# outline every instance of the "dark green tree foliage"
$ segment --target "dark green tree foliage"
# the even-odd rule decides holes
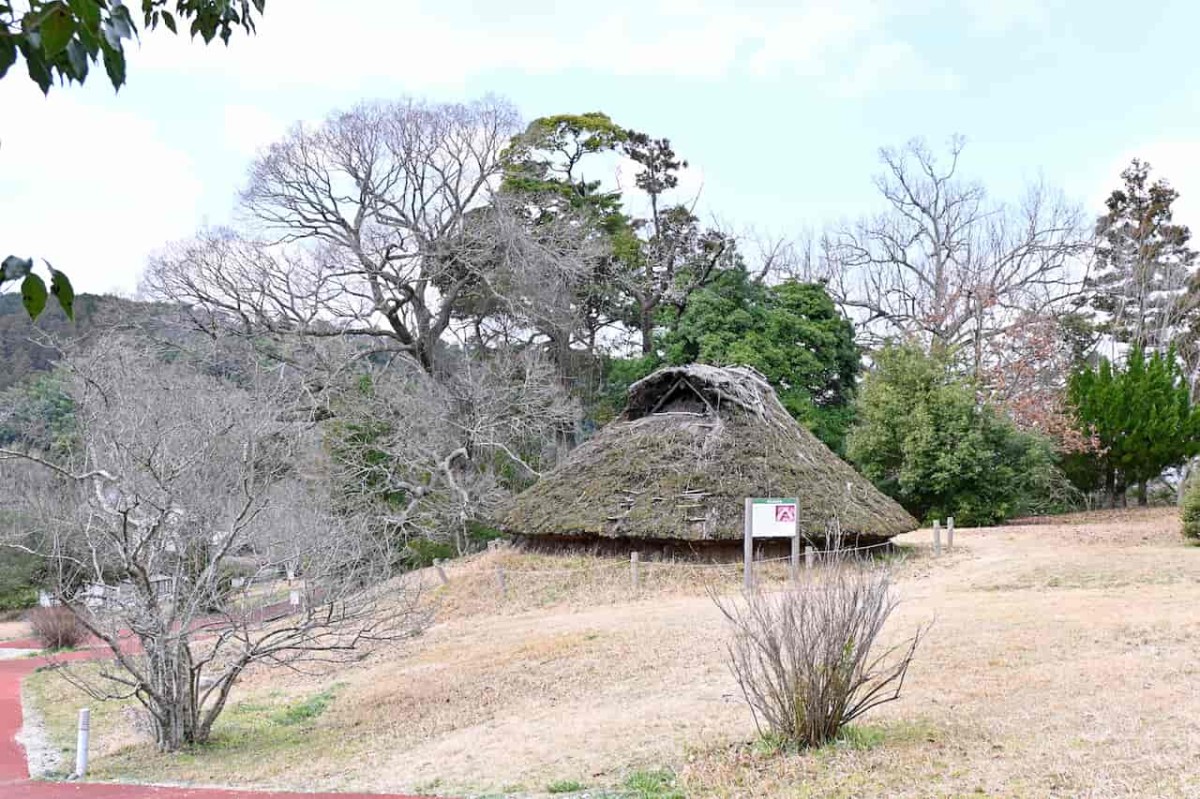
[[[1184,487],[1184,495],[1181,510],[1181,519],[1184,537],[1200,545],[1200,480],[1189,479]]]
[[[74,405],[58,377],[52,373],[34,377],[0,393],[0,445],[7,446],[17,445],[43,452],[66,453],[75,446],[75,428]]]
[[[129,7],[117,0],[32,0],[19,4],[6,0],[0,0],[0,79],[16,63],[18,54],[23,58],[30,78],[47,94],[56,80],[84,83],[91,66],[102,62],[112,85],[118,90],[126,81],[125,41],[137,36],[137,26]],[[141,0],[143,25],[146,30],[156,30],[160,24],[175,34],[181,25],[189,30],[191,37],[199,36],[207,43],[218,37],[227,44],[232,32],[239,27],[249,33],[255,30],[255,13],[262,14],[266,0]]]
[[[626,358],[602,355],[600,359],[602,377],[600,387],[588,410],[587,418],[583,422],[585,435],[589,435],[597,428],[614,419],[626,406],[628,388],[635,382],[649,375],[663,364],[661,360],[656,354],[646,356]]]
[[[36,604],[38,586],[44,576],[45,564],[41,557],[11,546],[2,546],[0,550],[0,612],[24,609]],[[0,519],[0,525],[6,526],[11,523],[6,519]]]
[[[38,375],[0,393],[0,446],[46,453],[67,454],[75,444],[74,406],[55,375]],[[0,545],[0,612],[30,607],[36,603],[37,589],[45,576],[45,562],[41,556],[25,551],[21,546],[33,549],[37,543],[21,532],[29,529],[30,521],[10,511],[0,512],[0,530],[7,540],[20,546]]]
[[[563,215],[567,210],[581,212],[613,232],[624,224],[620,191],[604,188],[601,180],[588,180],[583,173],[583,162],[591,156],[614,151],[628,139],[628,132],[599,111],[582,114],[566,114],[544,117],[534,120],[522,135],[515,139],[505,154],[506,169],[502,185],[504,191],[536,199],[537,207],[530,212],[534,219]]]
[[[793,417],[813,430],[831,448],[841,453],[853,412],[853,403],[860,358],[851,323],[840,314],[822,285],[788,280],[772,287],[752,280],[743,268],[723,270],[711,285],[695,293],[686,307],[661,340],[666,363],[744,364],[756,368],[766,376]]]
[[[848,456],[870,480],[920,519],[929,520],[953,515],[961,525],[992,525],[1019,513],[1039,511],[1060,484],[1050,445],[1040,437],[1020,432],[991,406],[978,404],[973,386],[954,371],[949,355],[931,355],[914,345],[889,346],[874,354],[875,367],[863,380],[858,403],[858,419],[847,440]]]
[[[1172,346],[1164,353],[1154,353],[1148,358],[1139,346],[1129,351],[1124,368],[1116,367],[1107,359],[1078,370],[1069,381],[1069,397],[1081,432],[1095,436],[1100,448],[1084,456],[1088,460],[1077,469],[1085,480],[1093,485],[1102,481],[1113,507],[1123,500],[1126,486],[1137,484],[1139,504],[1147,504],[1146,483],[1160,476],[1165,469],[1181,465],[1200,452],[1200,409],[1191,404],[1189,387]]]

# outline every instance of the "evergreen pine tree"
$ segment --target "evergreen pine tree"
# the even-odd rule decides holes
[[[1150,183],[1150,164],[1136,159],[1122,173],[1123,186],[1113,191],[1106,202],[1107,212],[1097,220],[1098,245],[1094,270],[1086,285],[1090,306],[1101,314],[1099,329],[1116,340],[1150,352],[1163,352],[1182,335],[1188,324],[1186,318],[1192,305],[1187,298],[1197,253],[1189,247],[1190,231],[1187,226],[1174,223],[1172,206],[1179,195],[1163,178]]]

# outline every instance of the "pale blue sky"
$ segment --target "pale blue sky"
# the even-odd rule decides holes
[[[99,78],[86,87],[55,88],[47,100],[15,70],[0,84],[0,250],[47,256],[86,290],[132,290],[151,250],[204,224],[227,222],[252,153],[296,120],[313,120],[362,100],[411,94],[446,101],[492,93],[511,98],[526,117],[602,109],[622,124],[669,138],[692,165],[689,189],[703,187],[701,208],[739,227],[788,235],[873,209],[877,148],[921,135],[938,144],[957,132],[968,137],[963,173],[981,179],[995,196],[1014,199],[1024,182],[1041,177],[1096,213],[1124,163],[1140,153],[1181,190],[1180,220],[1200,228],[1200,61],[1195,56],[1200,7],[1191,2],[1129,3],[943,0],[848,0],[838,3],[614,2],[558,9],[551,3],[271,0],[258,37],[206,49],[156,34],[130,55],[130,84],[117,95]]]

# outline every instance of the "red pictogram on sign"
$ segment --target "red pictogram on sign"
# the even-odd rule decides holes
[[[777,505],[775,508],[775,521],[783,523],[794,523],[796,520],[796,506],[790,504],[786,505]]]

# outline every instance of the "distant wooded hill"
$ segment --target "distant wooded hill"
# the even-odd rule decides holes
[[[58,355],[54,347],[47,345],[47,339],[63,342],[80,337],[86,337],[103,328],[148,316],[161,306],[107,295],[81,294],[75,300],[75,322],[68,320],[56,304],[50,303],[36,322],[31,322],[23,307],[18,293],[0,294],[0,390],[6,389],[37,373],[49,371]]]

